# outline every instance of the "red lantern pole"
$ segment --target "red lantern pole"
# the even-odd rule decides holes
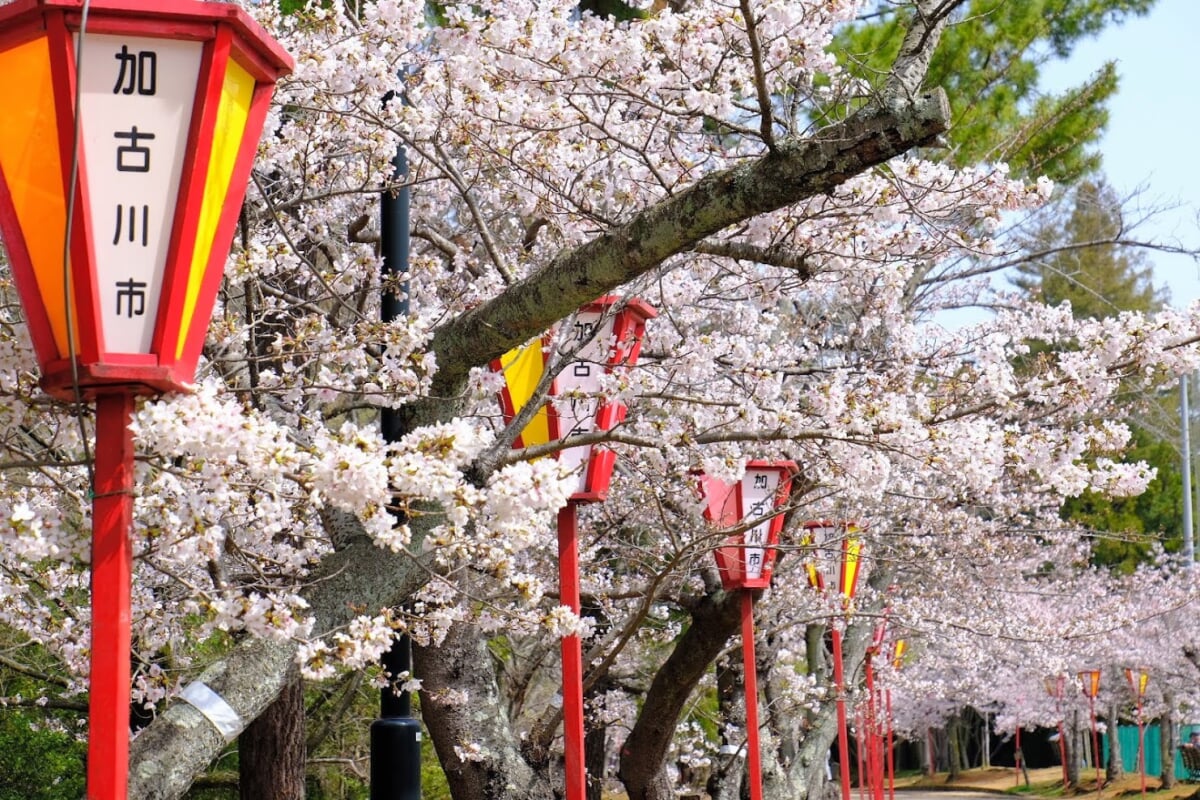
[[[1064,692],[1065,676],[1060,675],[1047,676],[1044,680],[1044,686],[1048,695],[1055,698],[1056,710],[1059,716],[1057,725],[1060,760],[1062,767],[1064,791],[1069,787],[1069,779],[1064,732],[1064,725],[1062,717],[1062,701]]]
[[[129,723],[130,674],[131,668],[130,595],[132,559],[130,539],[133,508],[133,437],[129,426],[135,398],[129,393],[105,393],[97,396],[91,587],[92,591],[92,617],[87,784],[89,800],[126,800],[130,728]]]
[[[881,796],[876,792],[882,789],[877,775],[876,740],[874,698],[874,683],[872,650],[868,649],[865,659],[865,678],[867,697],[864,715],[865,721],[865,737],[867,748],[866,757],[870,788],[870,796],[876,800],[881,800]]]
[[[867,750],[866,739],[866,718],[867,714],[865,706],[859,705],[856,709],[856,748],[858,795],[861,800],[866,800],[867,794],[867,786],[869,778],[868,771],[866,767]]]
[[[831,633],[834,667],[834,676],[838,730],[839,762],[842,800],[850,800],[850,773],[845,690],[841,632],[835,625]]]
[[[1078,673],[1084,693],[1088,696],[1092,737],[1093,755],[1096,771],[1096,784],[1098,793],[1103,787],[1103,783],[1101,771],[1101,754],[1099,746],[1098,734],[1094,700],[1099,688],[1100,670],[1089,670]]]
[[[895,800],[895,770],[891,689],[885,689],[886,716],[887,760],[888,794],[889,800]]]
[[[751,590],[741,590],[741,617],[743,648],[744,684],[748,749],[749,788],[751,800],[762,800],[761,758],[759,736],[758,699],[753,614],[753,596]]]
[[[1148,679],[1148,673],[1144,668],[1132,669],[1127,668],[1125,672],[1128,682],[1136,697],[1136,710],[1139,742],[1138,759],[1141,792],[1144,797],[1146,790],[1146,777],[1144,752],[1145,748],[1144,742],[1145,736],[1142,702]]]
[[[561,638],[563,711],[566,797],[570,800],[583,800],[586,796],[586,773],[584,759],[584,709],[583,705],[581,640],[578,634]],[[577,510],[575,501],[570,501],[558,512],[558,539],[560,603],[567,606],[578,616],[581,611],[577,532]]]

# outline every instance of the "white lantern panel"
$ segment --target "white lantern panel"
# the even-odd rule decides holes
[[[748,468],[741,482],[742,514],[743,520],[752,520],[767,517],[774,509],[780,481],[780,471],[774,470]],[[756,579],[761,577],[769,538],[770,519],[768,518],[746,531],[743,537],[743,561],[748,579]]]
[[[198,78],[203,43],[133,36],[88,34],[84,37],[79,75],[81,91],[80,119],[87,174],[88,204],[92,223],[104,349],[110,353],[150,353]]]
[[[611,314],[606,317],[600,311],[587,311],[576,314],[570,329],[565,332],[564,349],[578,351],[556,378],[557,390],[554,402],[559,420],[560,438],[595,431],[600,402],[597,395],[601,387],[601,378],[607,366],[613,344],[615,317]],[[586,491],[587,466],[592,447],[588,445],[568,448],[560,452],[559,460],[570,469],[575,477],[573,493]]]

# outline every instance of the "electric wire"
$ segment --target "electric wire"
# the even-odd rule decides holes
[[[95,494],[95,480],[94,467],[83,410],[84,406],[77,358],[75,321],[73,317],[73,299],[70,258],[71,235],[74,225],[76,193],[79,175],[80,158],[82,81],[78,79],[78,70],[81,63],[89,13],[90,0],[83,0],[80,25],[75,44],[74,61],[77,73],[73,113],[73,134],[70,175],[67,188],[68,192],[62,262],[68,357],[70,365],[74,398],[74,409],[79,431],[90,492]]]

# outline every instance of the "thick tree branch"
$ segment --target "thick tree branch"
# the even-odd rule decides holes
[[[845,120],[825,128],[810,138],[782,142],[774,153],[707,176],[688,188],[637,214],[631,221],[559,256],[539,271],[510,287],[504,294],[445,324],[431,343],[439,365],[433,388],[435,397],[454,397],[472,367],[482,366],[559,321],[584,304],[651,271],[672,255],[692,249],[698,242],[739,221],[776,210],[831,191],[851,177],[913,148],[929,144],[948,127],[949,105],[941,89],[908,102],[894,105],[871,104]]]
[[[692,611],[691,623],[664,664],[655,675],[636,723],[621,748],[619,773],[631,800],[658,800],[674,795],[662,769],[668,748],[674,736],[680,713],[695,686],[739,626],[740,599],[737,593],[716,592],[705,596]]]

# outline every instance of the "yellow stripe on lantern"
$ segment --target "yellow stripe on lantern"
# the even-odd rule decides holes
[[[66,220],[63,174],[59,151],[57,122],[52,85],[48,39],[44,36],[0,53],[0,74],[9,78],[0,82],[0,107],[4,116],[0,128],[0,160],[18,221],[24,235],[40,295],[48,316],[59,355],[65,358],[68,352],[63,266],[63,248]]]
[[[176,349],[176,358],[181,357],[199,298],[199,294],[208,268],[213,244],[249,114],[255,83],[253,76],[231,59],[227,66],[217,111],[211,153],[200,212],[196,239],[182,314],[182,323]]]
[[[516,348],[504,354],[500,360],[504,378],[513,406],[513,415],[519,414],[523,407],[529,402],[542,378],[545,368],[545,361],[542,342],[540,338],[524,346]],[[536,413],[521,433],[522,444],[527,447],[532,445],[549,443],[550,438],[548,409],[544,404]]]
[[[859,557],[861,549],[861,540],[851,535],[859,531],[857,526],[849,525],[846,532],[852,536],[845,543],[844,557],[841,586],[839,588],[848,604],[853,598],[856,587],[856,579],[859,566]]]
[[[898,639],[895,643],[893,658],[893,667],[899,669],[903,663],[903,659],[906,648],[906,641],[902,639]]]

